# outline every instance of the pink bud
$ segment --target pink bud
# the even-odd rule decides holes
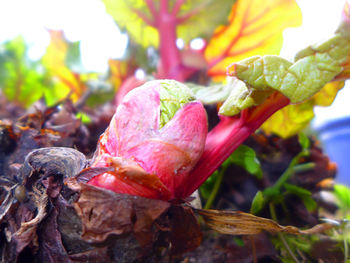
[[[170,199],[181,197],[181,189],[188,180],[191,171],[203,153],[207,132],[207,119],[205,109],[199,101],[194,100],[191,91],[184,85],[175,81],[168,80],[150,81],[142,86],[133,90],[127,94],[114,115],[109,126],[99,141],[99,147],[92,166],[103,167],[111,165],[115,167],[115,171],[103,174],[93,178],[89,183],[121,193],[133,194],[151,198]]]

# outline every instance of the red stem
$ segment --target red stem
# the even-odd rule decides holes
[[[157,17],[156,24],[158,31],[159,31],[160,45],[161,67],[159,71],[159,78],[169,78],[174,79],[180,81],[184,81],[184,75],[181,68],[182,63],[181,60],[181,56],[176,44],[177,37],[176,30],[177,23],[176,22],[176,16],[171,13],[169,13],[168,8],[167,1],[162,0],[161,2],[160,11]]]
[[[257,129],[274,113],[290,103],[289,99],[279,93],[275,93],[263,104],[244,112],[241,117],[222,117],[220,122],[208,135],[203,155],[189,176],[189,180],[183,190],[179,197],[186,197],[193,193],[229,156],[238,146],[242,143]]]

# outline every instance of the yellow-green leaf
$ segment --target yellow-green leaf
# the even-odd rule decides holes
[[[63,36],[63,31],[50,31],[51,41],[47,49],[45,54],[42,59],[42,62],[52,77],[56,78],[56,84],[57,89],[56,95],[60,97],[57,97],[57,99],[66,97],[69,93],[73,101],[76,101],[83,94],[86,89],[84,84],[81,79],[79,74],[73,72],[66,66],[65,61],[67,55],[68,45]]]
[[[325,106],[323,107],[329,106],[332,104],[339,90],[343,88],[344,86],[344,82],[342,81],[332,81],[334,82],[327,83],[319,92],[314,95],[311,99],[314,103],[314,105],[321,106]]]
[[[268,134],[273,133],[278,135],[283,138],[287,138],[296,134],[306,127],[314,117],[314,106],[327,106],[331,105],[334,100],[336,96],[338,91],[344,86],[344,82],[339,81],[335,81],[327,84],[317,93],[315,95],[305,102],[300,104],[286,106],[274,114],[263,124],[261,128]]]
[[[294,0],[238,0],[233,7],[230,17],[230,24],[226,26],[222,26],[217,29],[213,37],[209,43],[205,51],[205,56],[210,65],[209,74],[216,77],[223,78],[226,74],[226,69],[230,64],[255,55],[274,54],[279,54],[282,44],[283,38],[282,33],[284,29],[288,27],[299,26],[301,23],[301,11]]]
[[[177,36],[187,42],[197,37],[209,38],[213,32],[218,25],[226,23],[229,12],[234,2],[233,0],[192,0],[182,1],[172,0],[166,1],[167,7],[166,11],[160,10],[160,0],[126,0],[122,1],[110,0],[103,0],[107,11],[115,20],[122,30],[126,29],[133,40],[144,47],[152,46],[157,47],[159,43],[159,37],[157,29],[157,18],[167,12],[167,16],[172,18],[177,24]]]
[[[310,101],[301,104],[293,105],[289,105],[285,107],[278,111],[274,114],[263,124],[261,128],[267,133],[274,133],[278,135],[283,138],[289,137],[297,133],[303,129],[307,126],[314,116],[313,108],[314,104]]]
[[[112,16],[122,30],[126,29],[133,40],[139,44],[145,47],[152,46],[158,46],[159,39],[157,30],[152,26],[148,25],[144,20],[144,18],[148,19],[153,21],[154,18],[149,9],[146,1],[142,0],[103,0],[106,7],[107,12]],[[159,1],[149,1],[158,5]],[[141,13],[145,17],[143,18],[141,17]]]

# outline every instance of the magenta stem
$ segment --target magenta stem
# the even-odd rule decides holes
[[[182,198],[186,197],[193,193],[234,151],[239,146],[274,113],[290,103],[289,99],[278,93],[275,93],[263,104],[244,113],[241,117],[222,117],[220,122],[208,135],[203,155],[189,176],[189,180],[183,190],[180,194]]]

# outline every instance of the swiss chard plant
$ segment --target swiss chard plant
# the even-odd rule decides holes
[[[284,248],[290,259],[299,262],[295,254],[311,250],[309,246],[291,246],[292,242],[304,244],[299,237],[286,238],[285,234],[316,234],[331,228],[336,224],[328,222],[305,230],[292,226],[283,227],[277,223],[276,206],[286,207],[285,195],[291,194],[300,199],[308,211],[315,211],[316,204],[310,191],[289,182],[293,174],[315,168],[315,162],[302,163],[311,156],[310,143],[303,135],[299,135],[300,151],[290,161],[285,170],[277,180],[256,193],[251,205],[251,213],[194,208],[190,203],[192,194],[201,187],[202,197],[207,200],[205,208],[211,207],[227,172],[233,164],[240,166],[262,184],[266,179],[266,175],[253,149],[241,144],[261,128],[266,134],[275,134],[286,139],[300,132],[313,117],[313,106],[329,106],[349,76],[350,24],[349,4],[345,4],[342,21],[336,32],[325,41],[307,47],[296,54],[294,60],[290,61],[278,56],[283,40],[282,33],[285,28],[301,25],[301,14],[295,0],[207,0],[157,0],[103,0],[107,11],[113,17],[120,28],[128,33],[131,43],[123,60],[109,60],[109,77],[91,73],[78,73],[70,69],[78,45],[65,42],[62,32],[50,31],[51,42],[40,63],[28,62],[25,56],[25,45],[20,38],[7,43],[6,53],[0,50],[0,83],[7,100],[27,108],[42,96],[50,107],[38,115],[29,115],[14,125],[3,128],[4,133],[22,152],[29,148],[19,139],[30,137],[34,149],[47,146],[77,146],[73,138],[84,138],[86,131],[80,125],[76,115],[80,111],[79,118],[88,118],[91,134],[97,129],[95,124],[103,118],[108,119],[109,125],[99,138],[95,153],[84,149],[92,158],[87,164],[83,157],[71,149],[46,148],[29,153],[23,162],[20,179],[9,180],[0,209],[0,221],[14,222],[6,233],[14,238],[0,244],[0,251],[9,262],[20,259],[31,247],[34,255],[46,256],[48,245],[55,241],[60,253],[52,253],[54,261],[93,259],[95,254],[86,251],[99,251],[105,259],[123,262],[118,248],[130,249],[129,244],[121,246],[113,237],[129,235],[136,238],[143,250],[134,261],[165,249],[172,257],[198,247],[203,237],[193,213],[200,214],[211,228],[221,233],[236,235],[255,235],[265,231],[278,234],[276,248]],[[102,107],[98,108],[100,116],[93,110],[105,102],[106,97],[112,98],[113,113]],[[267,206],[272,220],[253,215],[264,211]],[[190,43],[199,38],[202,42],[201,49],[192,49]],[[68,229],[69,221],[78,218],[79,227]],[[144,78],[138,78],[136,72],[141,70],[147,74]],[[75,246],[75,241],[83,247],[84,253]],[[207,115],[206,109],[213,111],[215,116]],[[31,215],[21,217],[22,210]],[[75,163],[74,169],[70,167],[70,160]]]

